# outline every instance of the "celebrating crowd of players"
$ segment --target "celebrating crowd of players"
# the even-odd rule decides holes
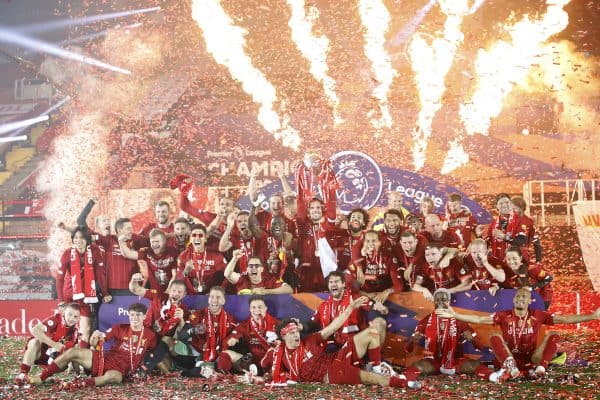
[[[171,188],[180,192],[180,208],[188,215],[172,222],[170,204],[159,201],[155,207],[156,220],[135,235],[130,219],[121,218],[114,222],[114,234],[107,216],[97,216],[93,230],[85,222],[95,202],[87,204],[74,228],[62,226],[71,233],[73,245],[64,252],[56,285],[62,306],[55,315],[33,328],[16,380],[19,384],[40,383],[71,365],[77,371],[83,369],[89,377],[78,377],[63,386],[73,388],[119,383],[134,376],[145,377],[178,369],[185,376],[215,380],[233,373],[239,380],[252,383],[324,382],[338,384],[376,384],[386,386],[419,388],[418,375],[470,373],[495,383],[524,376],[542,377],[557,349],[558,335],[552,331],[538,342],[541,325],[582,322],[600,318],[600,309],[590,315],[554,316],[542,310],[530,310],[531,290],[541,294],[546,311],[552,299],[551,276],[542,265],[542,250],[531,218],[524,214],[527,205],[521,197],[497,196],[497,215],[488,226],[480,226],[456,193],[448,194],[445,214],[434,214],[432,199],[424,198],[416,215],[403,208],[401,193],[388,192],[388,205],[376,230],[370,229],[368,212],[358,208],[343,216],[336,207],[335,180],[325,166],[320,174],[321,196],[313,196],[312,176],[299,168],[295,193],[282,176],[284,192],[268,198],[268,212],[260,206],[264,199],[256,187],[256,171],[252,171],[248,191],[252,204],[251,210],[237,210],[234,199],[222,197],[215,213],[195,209],[188,199],[193,186],[189,176],[179,175],[171,181]],[[389,295],[415,290],[434,303],[435,311],[421,321],[406,345],[409,350],[422,341],[426,356],[401,372],[382,360],[381,348],[386,336]],[[492,295],[505,288],[515,288],[514,309],[485,316],[458,314],[449,306],[452,293],[470,290],[487,290]],[[269,313],[264,296],[276,294],[329,291],[309,322],[293,318],[279,321]],[[130,293],[149,299],[149,307],[137,302],[129,307],[129,324],[115,325],[105,333],[92,329],[98,303],[110,303],[114,294]],[[502,332],[489,338],[496,358],[495,370],[462,356],[462,342],[475,338],[469,323],[496,324]],[[249,319],[239,322],[224,309],[227,294],[249,295]],[[182,302],[186,295],[206,295],[208,306],[204,309],[190,309]],[[43,367],[40,375],[28,375],[34,363]],[[108,350],[105,341],[113,343]]]

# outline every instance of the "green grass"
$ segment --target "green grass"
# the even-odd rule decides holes
[[[271,399],[390,399],[394,398],[413,399],[591,399],[600,398],[600,372],[596,363],[600,358],[600,343],[596,338],[596,332],[592,331],[584,333],[566,332],[563,335],[564,340],[575,345],[579,357],[592,361],[587,367],[552,366],[546,379],[540,382],[526,381],[512,381],[501,386],[468,377],[455,376],[451,377],[439,376],[424,379],[424,389],[417,391],[368,386],[346,386],[307,384],[301,384],[284,388],[275,388],[227,383],[217,383],[207,392],[202,391],[202,387],[205,382],[199,379],[188,379],[177,376],[165,377],[156,377],[144,382],[136,382],[102,388],[91,388],[70,392],[59,392],[57,383],[26,389],[16,389],[12,384],[12,380],[18,372],[18,365],[26,339],[4,338],[0,339],[0,399],[37,399],[44,398],[61,399],[92,398],[97,400],[110,399],[250,399],[254,400]],[[570,384],[565,382],[564,377],[575,374],[579,375],[579,382]],[[64,372],[56,377],[56,381],[72,379]],[[36,366],[32,372],[38,371]]]

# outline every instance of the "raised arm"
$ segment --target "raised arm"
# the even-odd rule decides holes
[[[81,212],[77,218],[76,223],[77,221],[77,226],[84,227],[88,227],[87,220],[88,217],[92,209],[97,202],[95,198],[91,198]]]
[[[227,265],[224,271],[224,278],[232,284],[236,284],[239,280],[241,275],[239,273],[235,272],[235,268],[238,262],[243,256],[243,250],[237,249],[233,251],[232,258]]]
[[[247,193],[249,197],[251,202],[255,202],[257,199],[257,187],[256,183],[257,171],[256,165],[254,165],[251,170],[250,173],[250,177],[247,190]]]
[[[454,318],[458,320],[470,323],[490,325],[493,325],[493,318],[491,314],[481,316],[469,314],[464,314],[455,312],[452,307],[446,309],[440,308],[435,310],[435,313],[439,316],[443,318]]]
[[[225,252],[229,250],[232,246],[231,237],[231,233],[235,225],[235,221],[237,217],[237,212],[231,212],[227,217],[227,224],[224,232],[220,239],[218,249],[221,252]]]
[[[333,335],[338,329],[342,327],[345,322],[350,316],[353,310],[361,307],[368,302],[368,297],[362,296],[352,301],[328,326],[327,326],[320,331],[321,337],[324,339],[326,339]]]
[[[281,182],[283,195],[284,198],[288,196],[294,195],[294,192],[291,186],[287,180],[283,173],[283,171],[279,171],[278,169],[276,170]]]
[[[137,251],[134,250],[129,247],[126,240],[123,236],[119,236],[118,239],[119,246],[123,257],[132,260],[136,260],[138,259],[138,255]]]
[[[147,291],[148,290],[141,286],[141,282],[143,282],[144,278],[141,273],[137,273],[133,274],[129,283],[129,289],[133,294],[141,297],[145,296],[145,295]]]
[[[575,323],[586,322],[600,319],[600,307],[595,312],[591,314],[581,315],[562,315],[564,316],[558,315],[554,316],[553,319],[555,324],[571,324]]]
[[[490,264],[486,257],[484,257],[481,261],[485,268],[496,281],[501,283],[505,281],[506,277],[506,275],[505,271],[501,268],[497,268]]]
[[[253,204],[251,208],[249,216],[248,225],[253,237],[257,239],[258,241],[262,236],[263,232],[264,231],[260,228],[258,219],[256,217],[256,206]]]

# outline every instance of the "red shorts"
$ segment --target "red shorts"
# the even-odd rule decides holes
[[[129,361],[125,362],[121,359],[110,356],[112,355],[108,352],[104,352],[104,366],[103,371],[99,371],[100,365],[100,356],[101,352],[97,351],[93,351],[92,360],[91,376],[95,377],[100,376],[110,370],[114,370],[119,372],[123,375],[123,379],[130,372]]]
[[[354,341],[354,338],[350,338],[343,346],[342,348],[335,353],[335,357],[328,368],[327,375],[328,383],[335,384],[343,384],[350,385],[361,384],[362,382],[360,378],[360,369],[354,365],[358,359]]]

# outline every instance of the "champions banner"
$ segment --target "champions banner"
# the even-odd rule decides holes
[[[592,284],[595,291],[600,291],[600,201],[578,201],[573,206],[573,211],[576,223],[577,229],[582,255]]]
[[[406,339],[412,334],[419,321],[433,311],[433,304],[425,300],[420,293],[407,292],[392,295],[386,304],[389,308],[388,323],[388,333],[383,349],[384,358],[396,364],[407,365],[423,357],[421,348],[410,354],[405,351]],[[305,293],[290,295],[270,295],[265,297],[269,312],[278,319],[294,317],[307,322],[323,300],[327,298],[328,293]],[[515,291],[505,289],[492,296],[486,291],[469,291],[454,295],[451,304],[457,311],[478,314],[512,309],[513,305],[512,301]],[[110,304],[101,304],[99,315],[99,330],[104,331],[118,323],[128,323],[127,309],[130,304],[141,301],[148,306],[149,302],[147,299],[134,296],[115,296]],[[477,334],[477,342],[484,350],[476,350],[470,342],[464,345],[464,353],[486,360],[494,359],[489,350],[489,335],[495,328],[491,326],[473,326]],[[249,318],[249,296],[229,295],[226,299],[225,309],[239,321]],[[207,307],[207,296],[187,296],[183,302],[193,310]],[[532,309],[543,309],[543,301],[536,292],[532,292],[533,300]]]

